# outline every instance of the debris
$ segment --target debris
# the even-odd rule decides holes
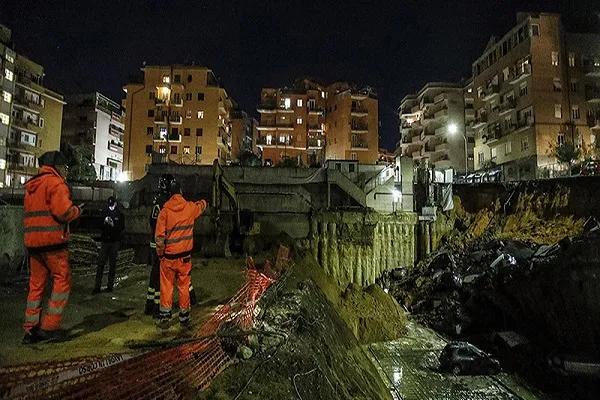
[[[248,348],[250,347],[245,346],[241,345],[243,346],[238,347],[237,354],[241,359],[246,360],[250,359],[252,357],[253,353],[252,349]]]

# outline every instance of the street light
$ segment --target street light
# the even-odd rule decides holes
[[[468,151],[467,138],[465,133],[463,132],[464,145],[465,157],[465,178],[468,174]],[[453,135],[457,133],[458,131],[458,127],[456,123],[450,123],[448,127],[448,132]]]

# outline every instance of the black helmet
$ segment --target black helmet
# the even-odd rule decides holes
[[[176,180],[175,179],[172,174],[162,174],[159,179],[158,183],[158,187],[160,191],[165,192],[170,194],[172,182]]]

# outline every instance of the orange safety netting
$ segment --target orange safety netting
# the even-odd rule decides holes
[[[274,281],[266,275],[253,268],[249,268],[246,273],[246,283],[228,303],[220,308],[209,320],[205,322],[191,340],[179,345],[142,354],[113,354],[109,356],[85,357],[63,361],[31,363],[17,366],[0,368],[0,399],[117,399],[121,400],[134,399],[174,399],[183,398],[184,394],[205,389],[211,380],[228,366],[234,355],[227,351],[218,335],[219,330],[224,324],[233,325],[242,330],[252,327],[256,301]],[[289,250],[279,250],[278,259],[283,256],[286,263]]]

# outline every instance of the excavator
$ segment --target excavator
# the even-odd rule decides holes
[[[254,220],[253,213],[241,211],[238,197],[234,185],[226,178],[222,167],[216,158],[213,163],[213,179],[211,201],[211,221],[213,225],[213,237],[211,241],[207,243],[203,250],[204,255],[208,257],[230,257],[232,253],[244,253],[244,242],[250,236],[260,234],[260,224]],[[232,232],[227,232],[226,225],[221,220],[221,213],[223,205],[223,196],[227,197],[229,201],[229,206],[232,216]]]

